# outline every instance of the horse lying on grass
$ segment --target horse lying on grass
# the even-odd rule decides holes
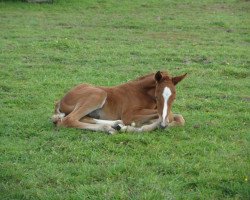
[[[102,131],[113,134],[120,130],[124,132],[141,132],[154,130],[159,126],[163,128],[170,126],[184,125],[185,121],[182,115],[172,114],[171,109],[172,105],[176,96],[176,91],[175,86],[187,75],[185,74],[180,76],[172,77],[166,72],[162,72],[158,71],[156,74],[152,73],[139,78],[117,86],[111,87],[94,86],[87,84],[80,84],[69,91],[61,100],[56,103],[54,116],[52,116],[52,120],[55,125],[59,127],[68,127],[84,129],[96,131]]]

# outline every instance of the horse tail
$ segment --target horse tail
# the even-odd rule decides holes
[[[55,109],[54,114],[51,119],[54,124],[56,125],[58,121],[63,119],[65,117],[65,113],[60,112],[60,101],[56,101],[55,104]]]

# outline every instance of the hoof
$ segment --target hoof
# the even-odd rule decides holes
[[[51,120],[56,126],[58,122],[62,120],[65,116],[65,113],[60,113],[58,114],[54,114],[51,118]]]
[[[111,127],[114,129],[118,131],[120,131],[122,127],[122,125],[118,124],[114,126]]]

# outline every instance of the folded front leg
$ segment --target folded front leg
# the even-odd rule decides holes
[[[168,125],[169,127],[178,126],[184,126],[185,122],[185,121],[182,115],[178,114],[173,114],[173,118]]]
[[[122,117],[122,121],[123,121],[125,125],[130,125],[137,126],[137,127],[141,126],[146,123],[149,123],[150,121],[158,118],[158,113],[156,109],[142,109],[138,110],[135,110],[128,112],[123,113]]]
[[[160,122],[160,119],[157,120],[150,124],[144,125],[140,127],[128,126],[130,125],[126,126],[123,126],[121,129],[122,132],[149,132],[154,130],[157,129],[160,124],[161,120]]]

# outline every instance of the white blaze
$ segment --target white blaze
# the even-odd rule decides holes
[[[163,91],[163,95],[162,93],[164,99],[164,103],[162,117],[162,125],[165,126],[166,124],[165,125],[166,121],[166,117],[168,112],[168,100],[171,95],[172,94],[170,89],[167,87],[165,87]]]

